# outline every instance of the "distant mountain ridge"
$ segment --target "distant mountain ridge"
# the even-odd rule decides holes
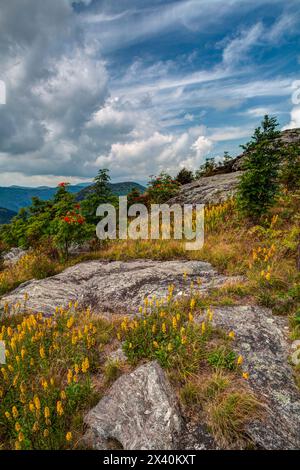
[[[10,210],[2,207],[0,207],[0,225],[3,224],[9,223],[14,216],[17,215],[16,212]]]
[[[144,193],[146,188],[138,183],[132,182],[122,182],[118,183],[109,183],[109,185],[113,193],[118,196],[123,196],[128,194],[133,189],[137,189],[140,193]],[[89,193],[93,191],[93,185],[84,188],[80,191],[78,193],[76,198],[79,202],[80,201],[86,198]]]
[[[0,187],[0,208],[2,208],[11,211],[18,212],[20,208],[30,206],[32,197],[38,197],[43,200],[47,200],[53,197],[58,188],[45,186],[35,187],[26,187],[13,185],[9,187]],[[126,195],[131,191],[133,187],[137,187],[142,193],[146,189],[140,184],[133,182],[121,182],[119,183],[110,183],[110,186],[114,194],[118,195]],[[67,188],[71,193],[80,195],[78,200],[84,199],[89,191],[89,188],[92,188],[92,183],[81,183],[76,185],[71,185]]]

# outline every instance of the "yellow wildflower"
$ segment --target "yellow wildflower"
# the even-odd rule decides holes
[[[249,373],[247,372],[243,372],[242,377],[246,380],[248,380],[249,376]]]
[[[36,410],[38,410],[39,411],[41,407],[40,401],[38,396],[36,395],[35,395],[33,400],[34,402],[34,406],[35,404]]]
[[[20,432],[21,428],[21,424],[20,426],[19,422],[16,422],[15,426],[15,430],[18,432]]]
[[[242,365],[243,361],[243,357],[240,355],[239,354],[237,361],[237,365]]]
[[[67,432],[66,437],[66,441],[68,442],[72,440],[72,433],[71,432]]]
[[[17,418],[19,414],[17,409],[16,406],[13,406],[12,409],[12,414],[14,418]]]
[[[61,401],[57,401],[56,407],[58,415],[60,416],[62,415],[64,411],[63,410],[62,403]]]
[[[44,347],[41,346],[39,350],[39,354],[42,359],[45,358],[45,352]]]
[[[230,331],[228,334],[229,338],[234,339],[235,338],[235,334],[234,331]]]

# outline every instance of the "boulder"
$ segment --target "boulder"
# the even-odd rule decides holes
[[[183,295],[190,292],[190,281],[193,280],[197,289],[205,291],[213,287],[218,287],[228,282],[240,281],[240,277],[228,277],[218,274],[209,263],[198,261],[187,261],[181,260],[169,261],[136,260],[127,262],[115,261],[111,262],[103,261],[94,261],[81,263],[71,267],[59,274],[45,279],[28,281],[2,298],[2,302],[13,304],[17,302],[23,303],[25,292],[29,297],[25,307],[33,311],[40,311],[49,315],[54,313],[55,307],[66,306],[71,301],[78,301],[81,306],[89,306],[95,311],[109,316],[113,313],[137,313],[138,307],[142,304],[145,297],[165,297],[168,293],[168,285],[175,284],[174,295]],[[196,280],[200,277],[202,281],[201,288],[197,285]],[[183,277],[183,273],[187,273],[187,281]]]
[[[183,422],[176,402],[176,398],[172,390],[164,372],[156,361],[138,367],[133,373],[123,375],[114,383],[109,391],[101,400],[85,417],[85,423],[88,429],[84,439],[88,446],[98,450],[109,449],[113,445],[128,450],[170,450],[177,449],[181,432],[183,428]]]
[[[182,205],[185,204],[216,204],[224,201],[234,196],[236,192],[240,176],[244,172],[236,171],[232,173],[220,174],[208,177],[202,177],[191,183],[182,186],[177,195],[169,200],[167,204],[172,204],[177,203]]]
[[[11,250],[7,252],[2,255],[3,263],[4,267],[9,267],[17,263],[27,252],[28,251],[15,247],[17,248],[12,248]]]
[[[288,360],[292,348],[288,339],[288,319],[272,315],[271,310],[260,307],[250,306],[232,307],[216,308],[214,312],[213,323],[227,332],[234,331],[236,337],[232,342],[232,346],[236,353],[243,356],[242,368],[249,373],[248,383],[252,391],[259,397],[266,408],[265,418],[262,422],[254,421],[247,428],[247,433],[258,448],[269,449],[300,449],[300,393],[294,381],[293,371]],[[199,317],[197,321],[201,322],[203,318]]]

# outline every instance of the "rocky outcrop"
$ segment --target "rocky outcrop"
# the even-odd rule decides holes
[[[182,205],[185,204],[216,204],[224,201],[235,195],[240,177],[243,172],[243,164],[246,157],[246,153],[245,152],[223,165],[219,165],[213,172],[214,172],[213,176],[202,177],[191,183],[182,186],[176,196],[168,201],[169,204],[178,203]],[[292,144],[300,144],[300,129],[290,129],[282,132],[280,138],[285,145]]]
[[[2,255],[3,263],[4,266],[7,267],[11,266],[15,264],[26,254],[26,250],[21,249],[23,248],[19,248],[15,247],[17,248],[13,248],[8,252],[7,252]]]
[[[170,450],[177,449],[179,444],[179,438],[183,428],[183,422],[176,402],[176,398],[173,392],[164,372],[156,362],[152,362],[137,368],[134,372],[121,376],[113,385],[105,397],[84,417],[88,430],[84,439],[88,446],[98,450],[108,449],[115,446],[128,450]]]
[[[218,274],[209,263],[198,261],[187,261],[181,260],[169,261],[136,260],[127,262],[116,261],[112,262],[102,261],[94,261],[81,263],[67,269],[61,273],[52,277],[41,280],[34,280],[24,283],[11,293],[3,297],[1,301],[10,303],[23,302],[25,294],[28,294],[27,308],[36,311],[53,314],[55,307],[68,305],[69,301],[78,301],[80,305],[92,307],[94,311],[108,314],[113,313],[135,313],[143,302],[144,298],[153,296],[162,297],[167,296],[169,284],[175,284],[175,295],[182,295],[190,290],[190,280],[196,281],[200,277],[202,281],[201,290],[205,291],[210,288],[220,286],[227,282],[234,282],[240,279],[239,277],[228,277]],[[184,280],[183,273],[188,274],[188,280]]]
[[[280,139],[282,143],[286,146],[292,144],[296,144],[300,145],[300,130],[299,128],[297,129],[288,129],[281,132]],[[243,170],[243,164],[245,160],[247,153],[243,153],[231,161],[231,167],[230,171],[239,171]]]
[[[270,310],[259,307],[249,306],[216,308],[213,319],[214,324],[228,332],[235,331],[235,338],[232,342],[233,349],[243,357],[243,370],[249,372],[248,384],[255,394],[260,398],[266,409],[265,417],[262,422],[255,421],[248,425],[247,434],[258,448],[269,449],[298,449],[300,445],[300,396],[299,391],[294,382],[293,371],[288,362],[288,358],[291,348],[288,339],[288,324],[286,319],[274,316]],[[201,317],[197,320],[201,322]]]
[[[176,203],[183,204],[216,204],[224,201],[233,196],[236,192],[237,186],[242,172],[235,171],[237,172],[216,175],[208,177],[203,177],[189,184],[183,185],[176,196],[168,201],[168,204],[172,204]]]

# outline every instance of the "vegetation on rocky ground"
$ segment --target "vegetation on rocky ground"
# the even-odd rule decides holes
[[[185,251],[184,240],[119,240],[102,243],[100,247],[80,256],[68,258],[71,243],[90,240],[94,227],[93,211],[100,202],[114,201],[107,189],[108,173],[99,171],[95,192],[82,205],[78,205],[63,182],[51,201],[34,200],[30,209],[20,212],[10,225],[1,228],[1,251],[12,245],[31,247],[30,251],[13,266],[3,268],[0,274],[0,296],[31,278],[39,279],[58,273],[72,264],[91,259],[125,260],[137,258],[205,260],[224,273],[242,275],[239,283],[212,290],[200,297],[190,286],[190,296],[180,302],[173,298],[172,285],[167,299],[146,299],[137,317],[125,317],[117,324],[93,316],[91,312],[78,310],[77,305],[70,305],[68,309],[58,309],[52,318],[44,318],[40,313],[30,314],[19,305],[14,306],[14,316],[9,315],[9,305],[0,312],[0,338],[8,345],[7,363],[0,369],[0,440],[4,449],[50,449],[79,448],[83,428],[82,419],[85,412],[121,372],[123,366],[117,361],[104,362],[105,353],[121,344],[131,367],[146,360],[156,359],[167,371],[183,406],[190,417],[201,416],[220,446],[250,446],[245,430],[249,420],[262,418],[263,410],[258,400],[247,387],[248,371],[243,369],[243,359],[233,351],[234,332],[218,331],[212,327],[213,306],[257,303],[272,309],[274,314],[289,316],[292,339],[300,339],[300,291],[299,252],[300,226],[299,149],[293,147],[282,149],[273,161],[269,137],[260,133],[269,132],[275,137],[275,122],[271,122],[268,128],[256,132],[258,145],[246,147],[250,151],[246,176],[242,179],[238,198],[205,208],[205,243],[201,250]],[[131,202],[163,203],[177,192],[181,183],[191,179],[191,174],[183,170],[175,179],[164,173],[151,179],[146,196],[132,193]],[[300,370],[295,369],[300,383]]]

